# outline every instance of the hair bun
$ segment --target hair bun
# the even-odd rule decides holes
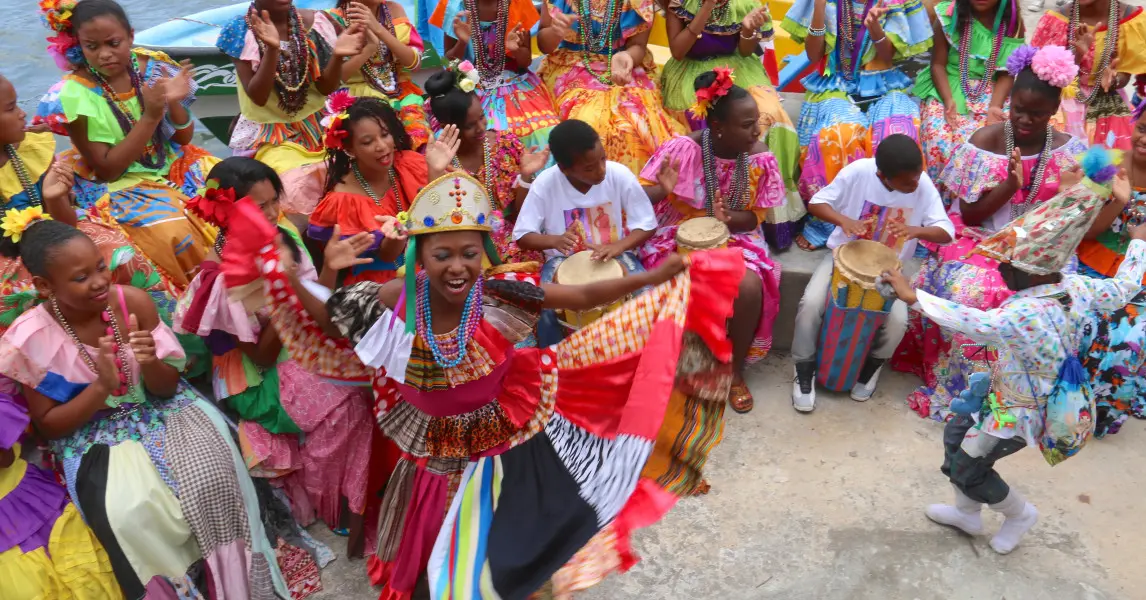
[[[444,95],[456,86],[456,77],[454,72],[446,69],[442,69],[429,77],[425,83],[424,88],[427,93],[432,97]]]
[[[694,91],[698,91],[708,87],[715,83],[717,76],[716,71],[710,70],[696,76],[693,83]]]

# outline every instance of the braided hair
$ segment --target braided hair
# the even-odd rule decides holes
[[[353,143],[355,124],[366,119],[373,119],[393,137],[396,151],[409,151],[412,147],[410,138],[397,115],[387,102],[377,98],[364,97],[355,99],[346,111],[347,117],[340,125],[348,134],[343,143],[345,148]],[[324,193],[330,193],[351,171],[351,160],[349,154],[339,149],[328,149],[326,161],[328,174]]]
[[[6,236],[0,237],[0,255],[10,258],[20,258],[24,266],[31,275],[39,277],[47,277],[48,266],[57,248],[76,238],[87,237],[79,230],[61,221],[45,219],[31,223],[24,230],[18,243]]]

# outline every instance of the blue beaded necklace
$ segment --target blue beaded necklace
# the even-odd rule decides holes
[[[433,331],[430,304],[430,288],[427,275],[423,272],[418,275],[417,311],[416,326],[418,334],[426,341],[436,362],[444,369],[456,367],[464,361],[468,352],[468,344],[483,318],[483,312],[481,302],[484,292],[483,279],[479,277],[471,288],[463,308],[462,316],[456,331],[456,346],[449,357],[441,348]]]

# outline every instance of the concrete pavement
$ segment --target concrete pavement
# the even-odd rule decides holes
[[[814,599],[819,600],[1130,600],[1146,598],[1146,570],[1141,567],[1146,548],[1141,531],[1146,504],[1146,424],[1132,420],[1118,435],[1096,441],[1076,457],[1052,469],[1035,450],[1025,450],[999,464],[1002,475],[1040,508],[1041,520],[1013,554],[1001,557],[988,548],[988,536],[972,537],[931,524],[922,513],[926,503],[950,500],[950,487],[937,469],[941,461],[941,424],[914,415],[902,400],[918,382],[911,376],[884,372],[876,397],[861,405],[842,395],[821,393],[815,413],[803,416],[790,409],[790,366],[785,357],[774,356],[752,371],[748,379],[756,398],[756,410],[744,416],[728,411],[725,439],[711,457],[706,477],[713,488],[708,495],[684,500],[665,520],[637,534],[635,547],[644,559],[634,569],[578,596],[584,600]],[[313,599],[375,600],[378,594],[366,583],[363,562],[340,558],[323,571],[325,590]],[[319,525],[313,530],[341,554],[344,544]],[[984,511],[986,529],[993,533],[1001,520],[995,513]]]

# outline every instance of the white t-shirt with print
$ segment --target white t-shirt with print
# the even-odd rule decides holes
[[[918,240],[899,240],[887,230],[886,224],[894,219],[908,226],[917,227],[938,226],[954,237],[954,226],[947,215],[938,191],[925,171],[921,176],[917,189],[912,193],[906,194],[888,189],[877,176],[877,169],[874,158],[866,158],[850,163],[839,172],[830,184],[816,193],[808,204],[828,204],[842,215],[855,220],[870,222],[867,239],[872,239],[898,250],[901,261],[910,258],[914,252]],[[832,249],[853,239],[837,226],[828,239],[827,248]]]
[[[637,177],[626,167],[618,163],[607,161],[605,180],[583,194],[575,188],[557,166],[550,167],[541,172],[531,186],[517,218],[513,233],[514,241],[530,233],[562,235],[572,227],[587,244],[603,244],[618,241],[634,230],[654,231],[657,227],[657,220],[652,206]],[[546,257],[561,256],[557,250],[545,250]]]

